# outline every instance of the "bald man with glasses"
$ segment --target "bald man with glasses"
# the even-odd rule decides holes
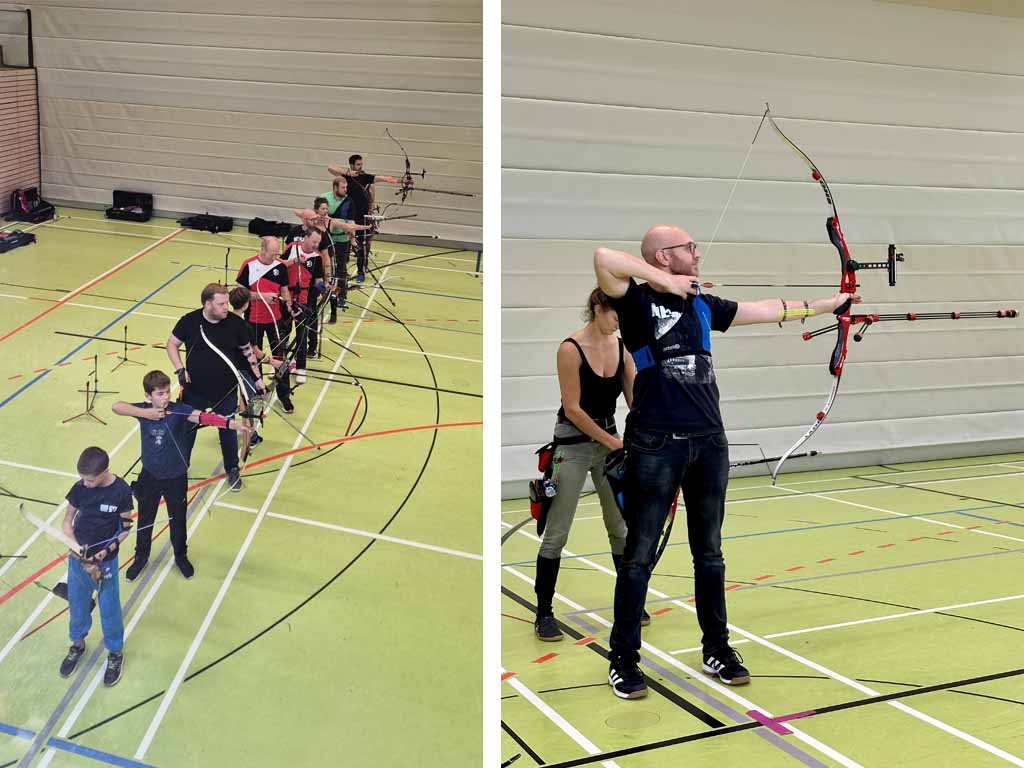
[[[620,320],[620,334],[636,365],[633,404],[626,420],[624,515],[628,530],[625,548],[617,574],[608,684],[619,698],[642,698],[648,691],[639,665],[640,621],[660,536],[677,488],[681,489],[694,568],[697,619],[702,631],[703,672],[733,686],[748,683],[751,677],[739,654],[729,646],[725,596],[725,566],[720,544],[729,469],[728,443],[719,406],[719,395],[711,353],[711,331],[726,332],[731,326],[792,320],[804,314],[789,312],[795,308],[814,310],[816,314],[830,313],[849,299],[859,304],[860,296],[842,293],[812,301],[774,299],[752,302],[737,302],[701,293],[698,280],[701,249],[688,233],[676,226],[658,225],[649,229],[641,242],[641,258],[601,246],[593,255],[599,287],[609,296]]]

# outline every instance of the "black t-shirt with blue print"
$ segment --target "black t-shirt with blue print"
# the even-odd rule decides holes
[[[73,528],[76,541],[81,545],[89,545],[85,553],[85,557],[91,557],[109,545],[123,529],[121,515],[133,510],[132,493],[127,483],[119,477],[115,477],[115,481],[106,487],[87,488],[81,479],[71,488],[66,497],[69,504],[78,510],[73,523]]]
[[[711,354],[711,330],[723,332],[730,327],[737,310],[736,302],[706,294],[685,299],[673,294],[657,292],[648,284],[639,284],[631,279],[626,294],[611,301],[618,314],[623,342],[634,358],[637,370],[633,391],[633,406],[627,418],[627,427],[673,433],[707,434],[725,431],[719,406],[719,395]]]
[[[194,408],[183,403],[169,403],[161,420],[154,420],[138,417],[141,439],[141,462],[144,469],[155,478],[165,480],[187,475],[188,468],[186,451],[187,447],[186,434],[194,425],[187,421],[187,417],[193,412]],[[132,404],[140,408],[148,408],[153,406],[146,402]]]

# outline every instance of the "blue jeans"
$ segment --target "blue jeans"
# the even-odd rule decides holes
[[[729,466],[727,437],[724,433],[698,436],[675,435],[634,429],[627,432],[625,443],[627,451],[623,515],[628,528],[622,563],[617,572],[614,602],[614,622],[610,642],[612,658],[637,663],[641,645],[640,622],[648,585],[662,530],[677,487],[681,487],[685,511],[689,544],[694,566],[697,619],[703,633],[702,644],[705,652],[713,652],[729,644],[725,600],[725,567],[721,549],[721,530],[724,518]]]
[[[124,629],[121,603],[119,597],[119,587],[118,560],[116,554],[100,564],[102,576],[97,599],[105,646],[110,653],[120,653],[124,644]],[[97,585],[86,572],[80,560],[69,555],[68,569],[69,637],[73,644],[81,644],[92,626],[90,606],[91,596]]]

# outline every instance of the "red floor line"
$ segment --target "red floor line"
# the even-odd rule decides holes
[[[535,659],[531,663],[537,664],[541,664],[546,662],[558,656],[558,653],[551,652]]]
[[[652,612],[652,615],[656,616],[660,616],[672,610],[672,606],[670,606]]]
[[[328,446],[370,438],[428,430],[477,426],[483,426],[481,421],[464,422],[418,425],[347,436],[297,448],[265,457],[259,460],[251,462],[246,466],[253,468],[280,459]],[[1,605],[34,581],[64,560],[68,554],[64,554],[55,559],[38,571],[0,597]],[[187,492],[192,492],[226,477],[226,473],[220,473],[187,487]]]
[[[773,578],[773,574],[767,574],[757,577],[755,577],[754,581],[762,581],[768,579]]]
[[[186,231],[183,227],[144,249],[120,264],[65,296],[43,312],[31,318],[0,337],[0,344],[49,314],[72,299],[110,277],[175,237]]]
[[[849,553],[847,554],[850,556],[854,556],[862,554],[864,554],[864,550],[856,550]]]
[[[888,544],[878,545],[878,548],[889,548],[895,546],[895,543],[886,543]]]
[[[595,641],[597,638],[592,636],[588,636],[580,639],[573,644],[578,646],[582,646],[587,645]]]
[[[504,681],[515,676],[517,674],[514,672],[506,672],[501,675],[501,680]]]
[[[816,562],[820,564],[825,564],[834,561],[834,558],[830,557],[828,557],[817,561]]]
[[[801,570],[805,568],[805,566],[799,565],[800,566],[795,566],[788,568],[784,569],[788,572],[793,572]]]

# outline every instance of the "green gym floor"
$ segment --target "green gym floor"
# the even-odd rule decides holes
[[[83,664],[67,681],[56,672],[69,643],[65,603],[47,591],[66,571],[60,544],[40,534],[17,513],[18,504],[59,526],[80,451],[91,444],[107,449],[114,472],[125,473],[139,455],[137,424],[109,412],[114,400],[142,401],[141,377],[153,367],[171,371],[163,346],[178,316],[198,307],[202,286],[229,277],[256,251],[258,239],[242,231],[214,234],[183,230],[163,218],[140,224],[107,221],[100,212],[61,208],[58,220],[31,227],[39,242],[0,256],[0,554],[26,557],[0,559],[0,765],[65,766],[465,766],[478,764],[481,748],[481,543],[482,289],[475,254],[376,241],[373,250],[384,289],[369,279],[340,316],[312,367],[354,374],[338,383],[312,379],[296,390],[291,425],[268,413],[259,445],[243,471],[243,491],[225,494],[219,446],[211,429],[199,433],[190,468],[189,551],[197,576],[186,582],[172,565],[162,524],[147,568],[135,583],[119,582],[127,632],[123,679],[111,690],[98,685],[105,657],[96,613]],[[96,369],[100,385],[94,415],[64,422],[85,409],[84,385]],[[129,363],[116,368],[123,346],[56,332],[129,339]],[[119,565],[126,568],[134,539],[128,539]]]
[[[562,563],[554,609],[566,636],[560,643],[542,643],[532,635],[533,577],[538,541],[534,524],[524,501],[508,501],[503,506],[502,585],[502,758],[522,755],[515,765],[677,766],[987,766],[1024,765],[1024,611],[1024,505],[1024,454],[784,475],[775,489],[764,477],[737,478],[730,482],[723,547],[727,564],[728,607],[733,643],[753,673],[750,685],[729,688],[700,673],[700,638],[692,603],[692,570],[682,509],[670,543],[652,578],[647,607],[654,619],[643,632],[643,661],[651,692],[644,700],[617,700],[607,684],[607,641],[612,618],[614,574],[596,496],[582,498]]]

